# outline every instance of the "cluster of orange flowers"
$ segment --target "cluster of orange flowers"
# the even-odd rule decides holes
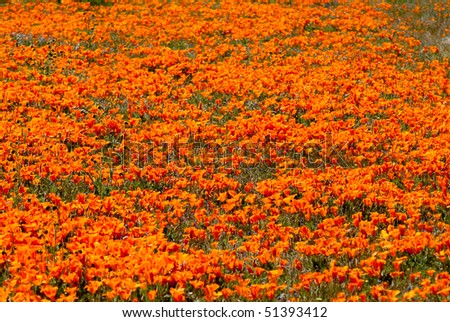
[[[450,174],[450,88],[448,60],[441,59],[437,48],[423,48],[420,42],[391,27],[385,4],[371,7],[361,2],[315,1],[284,5],[226,1],[206,3],[161,4],[155,3],[92,6],[87,3],[55,4],[11,4],[0,7],[0,301],[234,301],[238,300],[265,301],[395,301],[448,300],[450,296]]]

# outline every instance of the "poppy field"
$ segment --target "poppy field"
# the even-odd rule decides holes
[[[447,51],[440,45],[425,44],[411,33],[409,25],[395,20],[390,12],[394,9],[420,14],[420,5],[410,10],[396,4],[320,0],[271,3],[225,0],[213,2],[194,1],[133,3],[72,2],[0,4],[0,301],[446,301],[450,299],[450,71]],[[433,19],[449,19],[450,2],[442,1],[432,7]]]

